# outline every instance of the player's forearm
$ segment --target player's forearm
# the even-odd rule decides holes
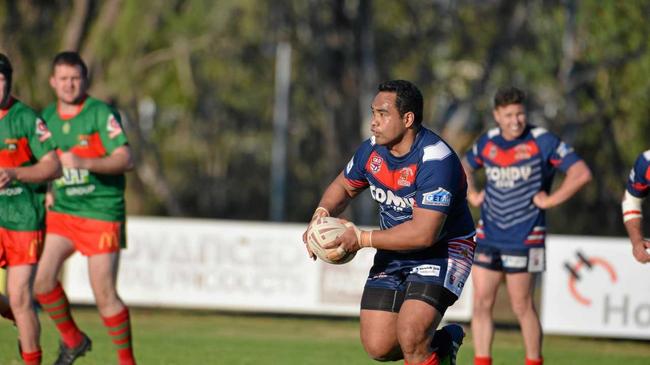
[[[556,206],[561,204],[566,201],[574,195],[585,185],[592,180],[592,175],[590,170],[584,161],[579,161],[570,167],[562,183],[549,197],[552,202],[552,206]]]
[[[408,221],[386,230],[376,230],[371,233],[372,247],[379,249],[390,250],[410,250],[423,249],[434,245],[437,241],[443,226],[447,215],[441,214],[435,217],[433,221],[423,222],[417,222],[414,220]]]
[[[61,176],[61,166],[59,160],[55,157],[54,152],[52,152],[45,156],[38,162],[34,165],[26,167],[19,167],[14,169],[15,177],[18,181],[29,183],[38,183],[51,180]]]
[[[336,178],[327,188],[323,194],[318,206],[327,209],[330,216],[337,216],[343,212],[349,203],[358,193],[348,186],[342,173],[336,177]]]
[[[474,194],[478,193],[476,186],[475,180],[473,175],[474,171],[467,161],[466,157],[462,159],[462,166],[464,170],[466,177],[468,189],[468,194]]]
[[[628,220],[624,223],[628,236],[632,242],[638,242],[643,240],[642,220],[641,218],[637,218]]]
[[[83,161],[84,168],[94,173],[109,175],[117,175],[122,174],[132,169],[134,165],[131,154],[128,150],[116,150],[111,155],[100,158],[88,158]]]

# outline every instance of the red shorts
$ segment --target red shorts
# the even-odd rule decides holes
[[[43,245],[43,230],[31,231],[16,231],[3,228],[0,228],[0,267],[21,265],[30,264],[37,264]]]
[[[125,239],[124,222],[115,222],[86,218],[58,212],[48,211],[46,218],[46,226],[47,234],[55,234],[69,239],[77,250],[85,256],[89,256],[119,251],[124,245]]]

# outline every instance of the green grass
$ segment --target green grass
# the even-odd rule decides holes
[[[198,311],[185,311],[132,309],[136,355],[141,365],[156,364],[233,364],[237,365],[282,364],[328,365],[333,364],[371,364],[376,363],[367,358],[361,346],[358,334],[358,319],[323,319],[220,314]],[[569,365],[618,363],[629,365],[650,363],[650,346],[644,342],[603,340],[554,336],[547,336],[545,340],[544,353],[547,364]],[[94,308],[74,308],[74,314],[79,326],[93,338],[93,351],[75,363],[79,365],[102,364],[114,364],[116,360],[109,338]],[[494,347],[494,364],[523,364],[523,346],[518,330],[499,330],[496,335]],[[21,365],[16,350],[16,330],[6,321],[0,321],[0,365]],[[44,364],[50,364],[56,359],[57,339],[54,327],[50,320],[41,315],[43,329],[42,342],[44,353]],[[472,364],[471,334],[468,335],[459,357],[459,364]]]

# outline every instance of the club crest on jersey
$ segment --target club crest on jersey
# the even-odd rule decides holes
[[[410,167],[406,167],[401,169],[399,173],[399,177],[397,183],[400,186],[408,187],[412,185],[412,178],[414,174],[413,170]]]
[[[5,138],[4,143],[7,147],[5,148],[9,151],[15,151],[17,150],[18,140],[14,139],[6,139]]]
[[[110,114],[107,121],[107,130],[109,133],[109,137],[112,139],[121,134],[122,132],[122,128],[120,124],[116,119],[113,114]]]
[[[51,137],[51,133],[42,119],[38,118],[36,120],[36,136],[37,134],[39,142],[43,142],[45,141]]]
[[[377,155],[371,157],[370,166],[372,172],[375,173],[379,172],[381,167],[383,163],[383,159],[379,156],[375,156]]]
[[[524,160],[529,159],[532,157],[531,148],[528,144],[523,143],[518,145],[514,148],[515,152],[515,160]]]
[[[491,145],[489,151],[488,150],[488,155],[489,159],[493,160],[497,155],[498,151],[497,147],[495,145]]]
[[[422,205],[437,206],[450,206],[452,194],[444,189],[440,187],[433,192],[423,193]]]

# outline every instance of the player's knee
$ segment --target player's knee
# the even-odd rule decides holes
[[[473,303],[473,313],[476,314],[481,315],[487,313],[491,313],[492,309],[494,305],[494,299],[490,297],[490,298],[484,297],[486,298],[480,297],[475,297]]]
[[[14,313],[29,310],[31,310],[31,296],[28,289],[26,290],[22,290],[13,292],[9,297],[9,304],[11,308]]]
[[[373,360],[378,361],[384,362],[389,361],[396,361],[402,358],[400,350],[399,352],[399,347],[391,346],[381,341],[363,341],[364,348],[366,352]]]
[[[532,298],[516,298],[511,301],[511,304],[513,312],[517,317],[522,317],[534,312],[534,306]]]

